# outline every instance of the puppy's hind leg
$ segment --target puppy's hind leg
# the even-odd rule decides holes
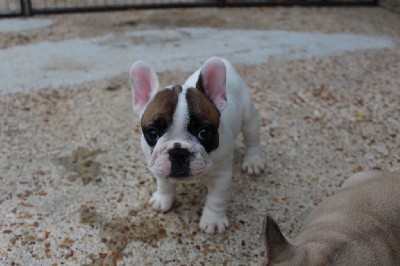
[[[264,169],[264,163],[261,155],[260,138],[260,128],[258,118],[258,111],[251,102],[249,111],[245,113],[242,125],[243,141],[245,146],[244,157],[242,167],[242,171],[246,172],[252,175],[257,175],[261,173]]]

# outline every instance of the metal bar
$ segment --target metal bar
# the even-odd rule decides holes
[[[20,14],[23,15],[24,15],[25,5],[25,0],[20,0]]]
[[[226,0],[216,0],[216,5],[217,7],[221,7],[225,6],[226,2]]]
[[[347,2],[339,1],[314,1],[306,2],[302,1],[288,2],[271,2],[265,3],[261,2],[251,3],[225,3],[225,6],[234,7],[249,7],[272,6],[350,6],[348,7],[355,6],[374,6],[378,5],[376,0],[370,1],[359,1],[355,0],[353,1],[345,1]]]
[[[219,1],[217,4],[213,3],[177,3],[155,4],[124,5],[120,5],[88,7],[54,8],[31,9],[31,15],[42,14],[59,14],[63,13],[86,12],[91,12],[114,11],[132,9],[157,9],[178,8],[211,7],[220,7]],[[341,6],[376,6],[376,0],[370,2],[350,1],[346,2],[336,1],[330,1],[318,2],[314,1],[306,2],[301,1],[291,2],[287,2],[251,3],[231,3],[223,1],[222,6],[227,7],[249,7],[272,6]]]
[[[151,4],[125,5],[98,6],[88,7],[59,8],[52,8],[32,9],[32,15],[41,14],[57,14],[64,13],[85,12],[92,12],[113,11],[133,9],[156,9],[179,8],[183,8],[206,7],[214,7],[217,5],[214,3],[210,3],[179,3]]]
[[[0,13],[0,18],[10,18],[17,17],[21,17],[21,14],[19,13]]]
[[[74,7],[69,5],[61,7],[54,6],[47,8],[47,6],[36,8],[32,7],[31,0],[20,0],[21,10],[19,13],[0,14],[0,17],[13,17],[22,15],[29,16],[39,14],[55,14],[81,12],[93,12],[112,11],[132,9],[155,9],[178,8],[205,7],[242,7],[277,6],[356,6],[376,6],[379,0],[362,1],[358,0],[345,1],[333,0],[300,0],[281,2],[279,0],[249,1],[230,2],[229,0],[210,0],[202,2],[192,3],[179,2],[175,3],[149,3],[127,4],[126,1],[122,4],[118,5],[114,1],[111,5],[95,6],[86,5],[81,7]]]
[[[32,15],[31,0],[22,0],[20,1],[21,5],[21,14],[25,16],[30,16]]]

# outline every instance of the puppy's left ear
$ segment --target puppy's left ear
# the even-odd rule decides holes
[[[266,260],[267,260],[265,265],[271,265],[274,263],[292,260],[295,255],[296,251],[296,246],[289,243],[283,235],[279,227],[272,217],[267,215],[264,220],[263,227],[263,236],[265,239],[266,256]]]
[[[208,99],[212,101],[219,111],[224,110],[227,104],[226,91],[226,67],[224,62],[221,58],[213,57],[208,59],[204,65],[202,66],[198,81],[197,80],[196,88],[205,93]]]
[[[155,72],[150,65],[145,62],[140,60],[135,62],[132,66],[130,70],[130,78],[132,90],[133,104],[133,108],[135,112],[141,113],[143,112],[147,104],[154,95],[158,90],[159,85],[157,76]]]

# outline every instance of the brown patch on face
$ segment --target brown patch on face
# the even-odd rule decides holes
[[[155,120],[160,117],[164,119],[167,124],[170,124],[178,101],[179,94],[182,90],[181,86],[176,86],[171,89],[165,89],[158,92],[151,101],[146,108],[144,113],[141,119],[141,127],[145,127]]]
[[[177,85],[170,89],[165,89],[158,92],[150,102],[146,108],[141,119],[142,130],[145,136],[147,141],[150,146],[154,146],[157,140],[154,136],[156,130],[159,138],[164,134],[166,129],[172,124],[173,115],[178,101],[179,95],[182,91],[182,86]]]
[[[201,89],[196,88],[189,88],[186,95],[188,106],[189,118],[188,131],[199,140],[207,152],[214,150],[219,147],[219,138],[218,131],[220,120],[220,112],[213,103],[209,100]]]
[[[196,89],[189,89],[186,96],[188,101],[189,113],[201,116],[205,119],[211,124],[217,128],[219,127],[220,116],[220,112],[216,107],[206,96],[202,90]]]

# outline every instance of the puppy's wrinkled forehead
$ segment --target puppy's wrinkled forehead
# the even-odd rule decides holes
[[[177,85],[172,88],[159,91],[150,102],[146,108],[141,119],[141,126],[145,127],[152,123],[155,120],[160,118],[164,120],[167,126],[171,124],[172,122],[174,112],[178,103],[179,94],[182,92],[182,87]]]

